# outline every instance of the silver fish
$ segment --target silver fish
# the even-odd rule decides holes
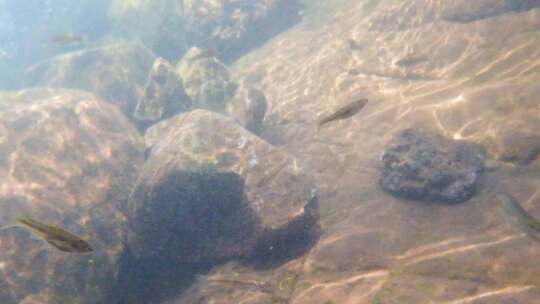
[[[28,228],[36,233],[48,243],[61,251],[73,253],[85,253],[93,251],[93,250],[89,244],[81,238],[65,230],[52,225],[44,224],[25,216],[17,219],[18,223]]]
[[[76,34],[70,33],[64,33],[62,34],[58,34],[51,37],[49,41],[53,44],[55,44],[61,46],[74,46],[79,45],[85,41],[85,37]]]
[[[408,57],[405,57],[395,62],[395,65],[402,67],[407,66],[412,66],[417,64],[422,63],[428,60],[426,57],[416,56],[412,56]]]
[[[317,125],[318,130],[323,126],[328,123],[337,120],[341,120],[349,118],[356,114],[367,104],[368,100],[366,99],[360,99],[353,102],[349,103],[327,116],[324,116],[318,120]]]

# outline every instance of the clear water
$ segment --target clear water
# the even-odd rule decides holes
[[[530,0],[402,0],[261,1],[257,0],[91,0],[0,0],[0,257],[0,303],[115,303],[289,303],[293,304],[392,303],[537,303],[540,296],[539,200],[540,106],[540,1]],[[73,233],[93,246],[91,253],[64,252],[38,233],[16,223],[24,215]],[[364,97],[367,104],[320,127],[317,121]],[[418,137],[399,139],[405,129],[414,129]],[[497,193],[508,193],[514,202],[502,201]]]

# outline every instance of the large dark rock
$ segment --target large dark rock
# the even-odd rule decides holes
[[[147,184],[139,184],[131,196],[130,213],[130,225],[133,229],[129,243],[138,256],[149,256],[164,259],[180,259],[184,262],[197,262],[212,261],[246,255],[252,247],[259,222],[247,205],[247,201],[244,197],[244,180],[236,174],[190,168],[185,170],[172,170]],[[149,167],[156,164],[156,159],[149,161]]]
[[[191,98],[187,96],[183,86],[182,81],[172,65],[162,58],[155,59],[155,61],[149,73],[143,93],[141,95],[134,112],[134,118],[143,129],[152,124],[158,121],[175,115],[176,114],[190,110],[192,106]]]
[[[316,226],[318,217],[317,204],[312,192],[313,187],[297,166],[295,160],[282,151],[271,146],[223,115],[203,110],[197,110],[179,115],[157,124],[147,131],[147,144],[152,146],[152,152],[131,195],[129,206],[129,221],[131,229],[129,240],[130,248],[136,257],[157,257],[178,262],[208,262],[237,257],[249,257],[256,263],[258,256],[272,262],[298,254],[299,244],[307,242]]]
[[[134,128],[118,109],[86,92],[71,90],[32,89],[13,93],[0,93],[0,226],[5,227],[13,224],[16,216],[28,215],[38,220],[60,226],[84,237],[95,250],[88,255],[66,254],[43,242],[32,239],[27,230],[15,227],[0,230],[0,291],[0,303],[97,303],[107,303],[108,294],[117,276],[119,255],[123,249],[122,239],[125,232],[125,212],[130,189],[142,164],[142,140]]]
[[[32,67],[27,71],[26,84],[30,86],[79,89],[89,91],[118,106],[126,116],[132,117],[136,105],[143,90],[148,73],[151,68],[155,58],[152,52],[139,43],[119,43],[60,55]]]
[[[382,158],[384,166],[380,183],[383,189],[395,195],[417,200],[438,201],[452,203],[461,202],[471,197],[474,193],[480,176],[484,168],[484,161],[485,155],[483,149],[478,145],[450,140],[438,135],[411,129],[407,129],[397,134],[385,149]]]
[[[188,42],[194,45],[213,48],[219,51],[221,59],[227,62],[233,61],[249,50],[262,44],[268,39],[298,22],[300,5],[298,1],[272,0],[268,1],[258,0],[222,0],[218,1],[204,0],[190,0],[184,2],[185,7],[185,26]]]

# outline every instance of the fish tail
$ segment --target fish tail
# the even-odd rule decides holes
[[[317,126],[317,133],[318,135],[320,131],[324,125],[328,122],[327,119],[322,119],[318,120],[316,124]]]
[[[16,218],[16,222],[22,224],[26,226],[32,226],[32,224],[33,220],[30,217],[26,216],[17,216]]]
[[[34,220],[28,216],[20,216],[16,218],[16,222],[36,232],[43,234],[44,232],[44,225]]]

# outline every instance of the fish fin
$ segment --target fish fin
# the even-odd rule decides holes
[[[29,227],[28,226],[24,224],[26,218],[28,218],[29,217],[18,215],[14,216],[10,216],[11,219],[4,225],[3,224],[0,228],[0,230],[5,230],[13,228],[23,228],[27,229]]]
[[[6,230],[14,228],[22,228],[20,224],[14,223],[10,223],[12,224],[5,225],[1,227],[0,226],[0,231],[2,230]]]
[[[26,228],[30,230],[34,236],[34,238],[36,234],[40,240],[46,238],[46,234],[39,229],[39,228],[41,224],[37,222],[28,216],[22,215],[24,216],[20,216],[16,217],[16,225]]]
[[[33,226],[33,220],[28,216],[23,215],[21,216],[17,216],[16,219],[16,223],[17,223],[23,226],[32,228]]]
[[[36,241],[44,241],[43,235],[37,231],[26,226],[20,223],[13,223],[8,225],[0,227],[0,231],[12,229],[18,229],[25,230],[29,234],[29,238]]]

